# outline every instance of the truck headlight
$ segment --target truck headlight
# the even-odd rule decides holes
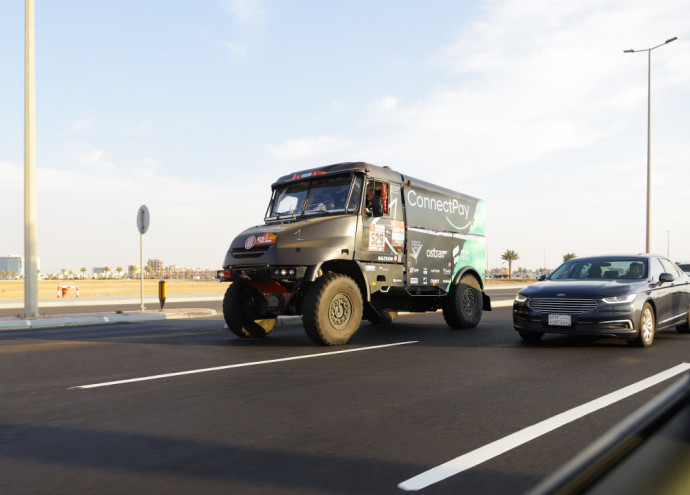
[[[272,277],[276,279],[296,279],[297,273],[295,267],[280,267],[272,269]]]

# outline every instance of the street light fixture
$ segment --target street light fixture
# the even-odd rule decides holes
[[[658,45],[647,49],[633,50],[635,49],[624,50],[624,53],[648,52],[648,116],[647,149],[647,195],[646,218],[646,252],[650,253],[650,226],[651,182],[651,51],[678,39],[677,37],[673,37]]]

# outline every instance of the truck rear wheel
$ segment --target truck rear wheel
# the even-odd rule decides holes
[[[359,327],[362,319],[363,305],[362,296],[359,288],[354,280],[343,274],[328,273],[318,279],[307,292],[303,307],[303,321],[306,332],[310,339],[316,343],[323,345],[340,345],[345,344]]]
[[[466,283],[464,278],[459,284],[453,285],[448,293],[443,300],[442,306],[444,318],[447,324],[453,329],[475,328],[481,320],[482,312],[482,299],[481,290]]]
[[[276,323],[276,319],[256,319],[261,303],[262,295],[254,288],[248,285],[240,283],[232,283],[228,288],[225,294],[223,302],[223,310],[224,318],[230,330],[239,337],[244,338],[265,338],[268,333],[273,329]]]

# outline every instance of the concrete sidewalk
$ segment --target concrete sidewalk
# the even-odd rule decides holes
[[[207,317],[213,316],[217,314],[216,310],[199,308],[176,308],[166,310],[122,311],[62,314],[41,315],[35,318],[26,318],[19,316],[0,316],[0,331],[39,328],[104,324],[126,322],[140,322],[169,319],[177,319]]]
[[[80,297],[54,298],[46,299],[42,298],[38,300],[38,304],[39,308],[106,305],[135,305],[139,306],[141,303],[141,296],[108,296],[106,297]],[[213,301],[222,301],[224,295],[220,294],[191,294],[189,295],[177,295],[166,298],[166,304],[175,303]],[[11,309],[24,310],[24,299],[16,299],[14,300],[0,300],[0,309]],[[160,304],[157,296],[144,296],[144,303],[146,307],[154,307],[158,308]]]

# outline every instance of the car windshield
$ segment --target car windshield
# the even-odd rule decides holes
[[[348,204],[347,212],[354,212],[359,204],[361,193],[361,177],[357,177],[354,181],[352,175],[342,175],[338,176],[318,178],[281,185],[275,188],[271,205],[266,220],[271,220],[309,216],[345,213]],[[352,197],[348,203],[351,187],[352,189]]]
[[[590,258],[586,259],[574,259],[568,261],[555,270],[549,278],[552,280],[579,280],[604,279],[608,280],[623,279],[642,279],[647,277],[647,260],[643,258],[617,259],[599,258],[595,259]]]
[[[677,265],[682,271],[686,272],[690,272],[690,263],[678,263]]]

